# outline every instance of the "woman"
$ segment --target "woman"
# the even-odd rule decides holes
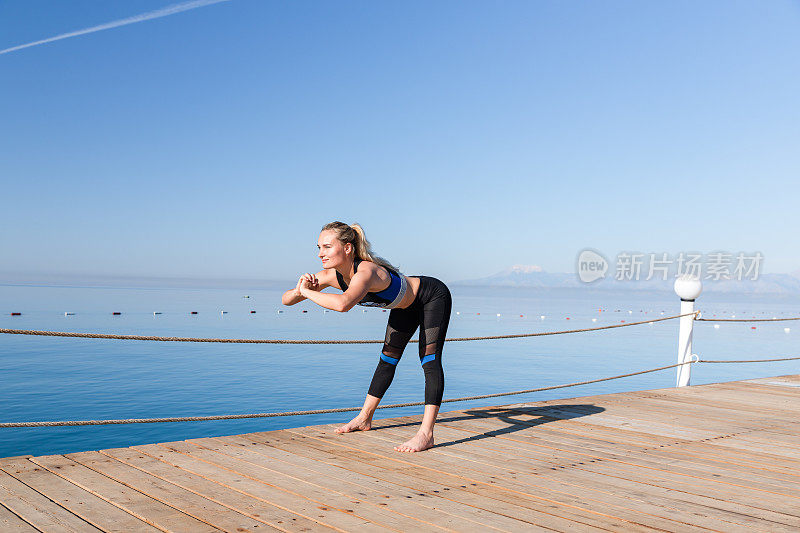
[[[327,309],[345,312],[357,304],[391,309],[382,352],[361,412],[347,424],[337,429],[337,433],[370,430],[374,412],[392,381],[397,365],[408,342],[419,326],[419,355],[425,378],[425,406],[422,424],[415,436],[393,449],[405,452],[419,452],[434,446],[433,429],[442,399],[444,387],[444,376],[441,358],[452,305],[451,295],[445,284],[438,279],[424,276],[408,277],[401,274],[387,261],[374,255],[361,227],[357,224],[350,225],[337,221],[323,226],[318,242],[319,255],[324,269],[314,275],[307,273],[300,277],[296,287],[285,292],[281,300],[284,305],[293,305],[307,298]],[[319,292],[328,286],[343,290],[342,294]]]

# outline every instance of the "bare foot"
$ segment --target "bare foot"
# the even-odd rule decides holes
[[[348,423],[336,429],[335,432],[340,434],[347,433],[355,431],[366,431],[371,429],[371,421],[363,418],[359,416],[357,416]]]
[[[408,452],[421,452],[434,446],[434,439],[432,434],[424,433],[420,431],[413,437],[401,445],[394,447],[395,451]]]

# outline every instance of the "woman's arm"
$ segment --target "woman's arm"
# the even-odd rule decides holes
[[[282,301],[283,305],[291,306],[307,298],[300,293],[300,288],[305,279],[311,286],[317,290],[321,290],[332,285],[332,279],[336,275],[327,269],[325,269],[314,275],[307,273],[300,277],[296,287],[285,292],[282,296]]]
[[[340,294],[322,293],[312,287],[312,283],[302,278],[299,284],[299,290],[302,297],[309,299],[321,306],[325,308],[340,312],[347,312],[363,298],[367,293],[374,274],[374,269],[364,268],[353,276],[347,290]]]

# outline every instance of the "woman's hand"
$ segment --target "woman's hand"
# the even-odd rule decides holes
[[[305,273],[299,278],[297,286],[295,290],[297,294],[302,296],[303,290],[310,290],[319,291],[319,281],[314,275],[309,273]]]

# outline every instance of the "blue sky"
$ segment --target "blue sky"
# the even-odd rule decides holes
[[[0,272],[288,279],[315,268],[318,228],[332,220],[362,223],[377,251],[408,272],[455,280],[489,275],[517,263],[538,264],[550,272],[572,272],[577,251],[589,246],[611,256],[626,249],[647,252],[762,252],[765,273],[800,269],[795,231],[800,225],[800,4],[793,2],[284,2],[233,0],[165,17],[0,54],[0,179],[2,191]],[[176,2],[6,0],[0,3],[0,50],[163,8]]]

